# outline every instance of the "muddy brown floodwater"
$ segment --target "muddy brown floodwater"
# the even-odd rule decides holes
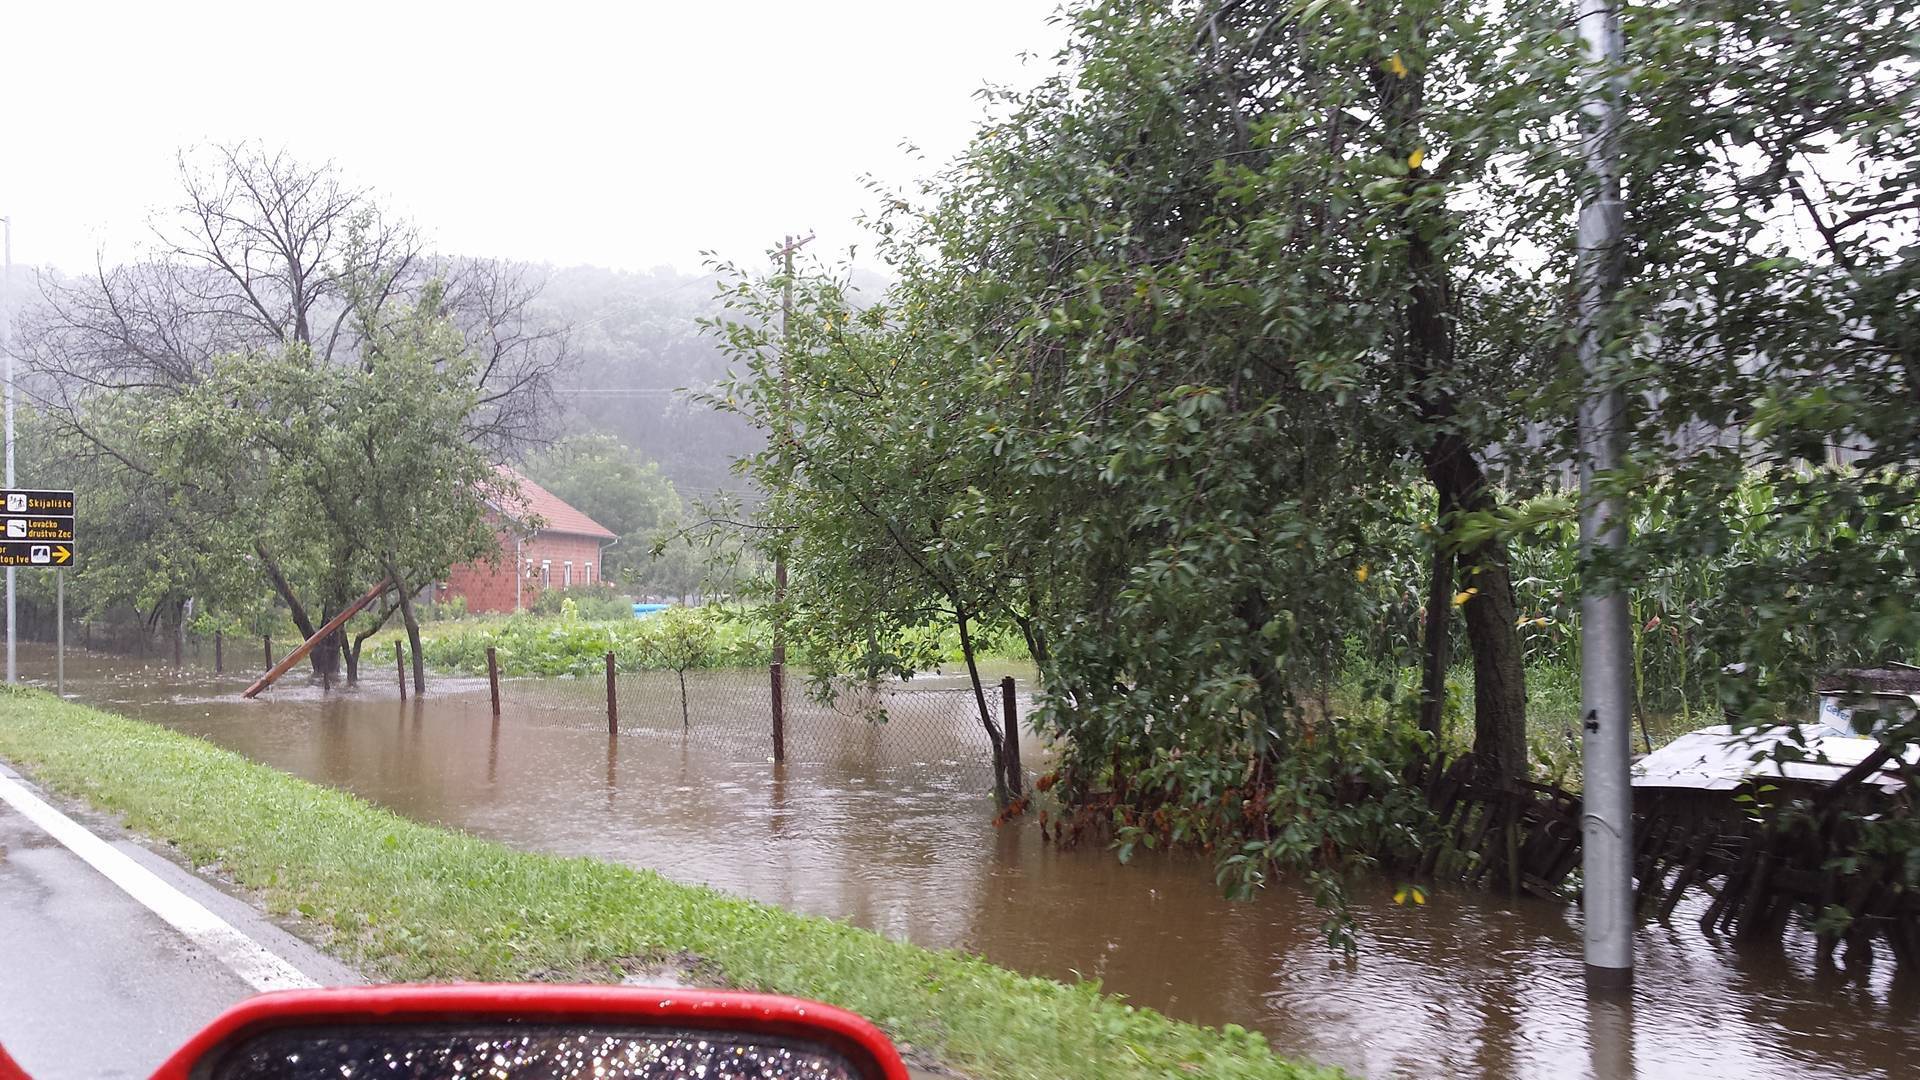
[[[677,697],[655,709],[664,686],[622,688],[623,733],[610,750],[597,683],[510,681],[505,719],[491,723],[484,681],[437,680],[426,701],[397,702],[390,670],[351,694],[290,687],[256,703],[238,699],[245,678],[171,673],[127,659],[69,656],[69,695],[200,736],[294,775],[352,791],[418,820],[453,826],[523,848],[606,857],[934,947],[964,949],[1023,972],[1063,979],[1098,979],[1106,990],[1186,1020],[1260,1030],[1281,1052],[1343,1066],[1362,1076],[1839,1078],[1920,1076],[1920,987],[1885,958],[1866,975],[1819,974],[1804,944],[1747,953],[1699,934],[1686,910],[1639,935],[1637,985],[1629,1004],[1591,1004],[1584,990],[1577,914],[1560,906],[1443,889],[1425,907],[1395,907],[1386,881],[1360,889],[1362,952],[1352,963],[1325,948],[1310,899],[1281,885],[1246,903],[1224,902],[1202,860],[1158,854],[1121,866],[1107,850],[1062,850],[1042,842],[1032,822],[994,830],[979,774],[851,747],[773,768],[758,738],[711,738],[704,713],[681,728]],[[695,675],[692,696],[724,710],[732,682]],[[51,656],[24,647],[22,674],[36,682],[51,674]]]

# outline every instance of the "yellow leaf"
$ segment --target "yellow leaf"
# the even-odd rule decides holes
[[[1426,895],[1423,890],[1416,887],[1412,892],[1413,898],[1417,906],[1423,906],[1426,902]]]
[[[1355,569],[1355,577],[1357,581],[1363,583],[1368,579],[1369,573],[1369,567],[1364,564]]]
[[[1404,887],[1400,887],[1394,894],[1393,898],[1396,905],[1404,905],[1408,896],[1408,890]]]
[[[1408,157],[1408,164],[1410,169],[1418,169],[1424,160],[1424,147],[1416,150]]]
[[[1384,65],[1386,69],[1396,76],[1403,78],[1409,73],[1409,69],[1397,51]]]

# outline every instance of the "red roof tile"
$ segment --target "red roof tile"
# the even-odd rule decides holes
[[[615,534],[583,513],[508,466],[500,465],[495,468],[501,476],[517,486],[518,496],[507,496],[506,505],[499,508],[509,517],[524,520],[529,517],[538,517],[542,522],[541,531],[586,536],[609,540],[618,539]]]

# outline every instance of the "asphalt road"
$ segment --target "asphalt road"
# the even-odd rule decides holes
[[[12,806],[0,800],[0,1043],[34,1079],[145,1077],[183,1042],[228,1006],[257,993],[228,963],[163,919]],[[133,840],[108,821],[33,789],[34,793],[317,984],[342,985],[361,981],[354,973],[273,924],[245,903]],[[16,780],[18,775],[0,764],[0,776]]]

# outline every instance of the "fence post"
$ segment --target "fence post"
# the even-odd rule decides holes
[[[1001,684],[1002,695],[1004,754],[1007,784],[1011,797],[1019,798],[1022,792],[1023,770],[1020,754],[1019,723],[1016,695],[1016,684],[1013,676],[1005,676]]]
[[[265,670],[270,670],[275,666],[273,653],[272,640],[270,635],[263,635],[263,646],[265,661]]]
[[[492,716],[497,719],[501,714],[498,667],[496,649],[492,646],[488,646],[485,652],[489,682]]]
[[[215,638],[215,674],[222,674],[224,669],[223,658],[223,636],[222,631],[216,629]]]
[[[400,701],[405,702],[407,695],[407,679],[401,644],[396,640],[394,644],[394,652],[399,689]]]
[[[785,758],[784,745],[784,696],[783,689],[784,663],[775,662],[770,665],[770,674],[772,709],[772,732],[774,759],[776,763],[783,763]]]
[[[606,680],[606,693],[608,728],[610,737],[618,734],[617,677],[615,652],[610,651],[605,654]]]

